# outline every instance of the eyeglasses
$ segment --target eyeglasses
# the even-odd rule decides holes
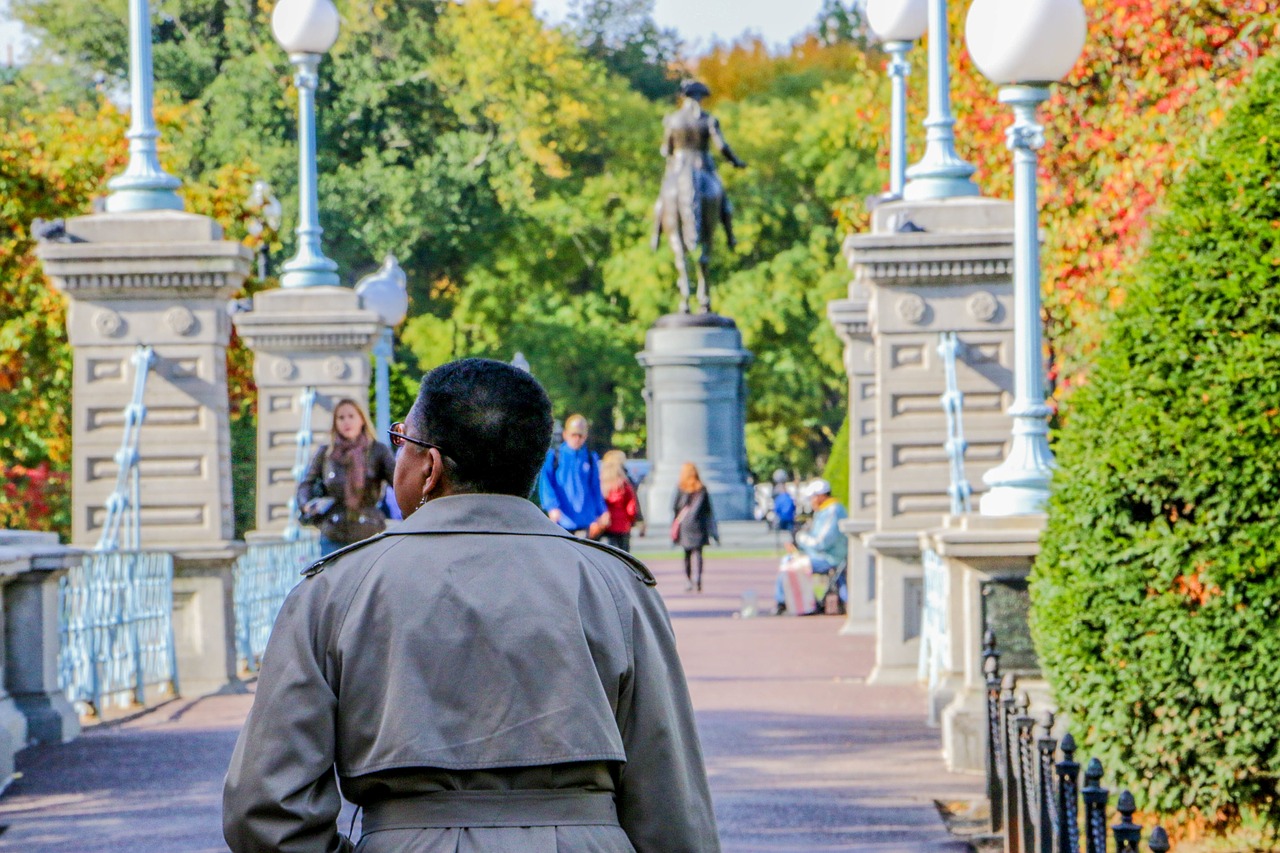
[[[402,422],[397,422],[392,424],[388,431],[390,442],[393,448],[398,448],[403,447],[406,442],[414,444],[425,448],[433,448],[439,451],[444,455],[448,455],[444,449],[438,445],[420,440],[407,435],[405,431],[405,424]]]

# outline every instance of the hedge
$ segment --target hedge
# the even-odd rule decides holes
[[[1042,665],[1078,740],[1137,796],[1141,807],[1226,829],[1251,812],[1273,827],[1280,823],[1277,781],[1280,776],[1280,63],[1264,60],[1169,195],[1165,212],[1155,224],[1088,382],[1072,396],[1056,445],[1059,463],[1042,550],[1032,573],[1032,629]]]

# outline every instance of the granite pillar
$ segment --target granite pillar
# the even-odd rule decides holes
[[[948,702],[941,713],[944,758],[950,771],[984,772],[985,766],[985,679],[982,656],[982,640],[986,629],[994,630],[1001,653],[1001,670],[1019,675],[1019,690],[1029,692],[1036,707],[1050,706],[1048,685],[1041,679],[1032,653],[1025,615],[1025,582],[1039,550],[1038,542],[1046,521],[1044,515],[997,517],[969,514],[945,517],[941,527],[920,534],[920,547],[933,549],[943,560],[951,581],[951,610],[948,626],[953,688]]]
[[[147,548],[222,546],[234,537],[225,353],[231,329],[227,311],[228,300],[240,287],[250,267],[251,251],[238,243],[223,240],[220,226],[210,218],[174,211],[95,214],[67,221],[65,242],[43,242],[37,250],[47,275],[68,298],[68,338],[74,349],[72,435],[72,542],[85,547],[96,544],[106,516],[105,503],[116,484],[125,406],[131,401],[135,368],[131,360],[138,345],[152,345],[157,356],[146,386],[147,415],[139,433],[142,545]]]
[[[749,483],[745,444],[746,396],[745,371],[754,356],[743,348],[741,334],[732,320],[715,314],[675,314],[661,317],[646,334],[646,348],[636,357],[646,371],[645,399],[647,404],[648,456],[652,468],[646,482],[644,513],[650,524],[667,525],[673,519],[672,504],[682,463],[690,461],[696,465],[711,498],[716,517],[721,520],[744,520],[753,518],[754,494]]]
[[[966,477],[975,488],[981,487],[980,473],[1002,460],[1011,429],[1006,411],[1012,386],[1012,306],[1013,206],[1007,202],[972,197],[882,204],[873,211],[871,232],[851,237],[846,244],[847,258],[855,274],[848,300],[833,304],[832,313],[855,325],[864,310],[874,368],[874,388],[850,389],[861,398],[850,403],[860,429],[869,429],[873,453],[856,463],[870,469],[874,485],[859,500],[870,504],[872,528],[856,527],[862,543],[875,556],[877,661],[873,682],[909,681],[917,678],[923,583],[919,533],[938,527],[950,508],[946,417],[940,401],[947,384],[938,345],[942,333],[957,332],[962,346],[957,363],[957,381],[964,398],[964,431],[967,442]]]
[[[848,491],[849,496],[848,517],[840,526],[848,538],[847,583],[848,587],[847,620],[840,633],[847,634],[874,632],[876,600],[876,558],[861,537],[875,529],[876,479],[875,347],[870,328],[869,292],[864,283],[856,279],[850,284],[850,298],[829,302],[828,317],[844,344],[844,366],[848,383],[847,413],[849,449]]]
[[[252,310],[235,316],[236,330],[254,354],[254,375],[258,389],[257,484],[256,533],[281,535],[289,520],[289,501],[295,491],[294,468],[298,434],[301,423],[300,399],[303,388],[310,386],[318,391],[309,419],[315,449],[328,442],[333,410],[340,399],[353,398],[367,411],[371,371],[369,353],[382,329],[377,313],[363,308],[355,291],[335,285],[268,290],[255,294]]]

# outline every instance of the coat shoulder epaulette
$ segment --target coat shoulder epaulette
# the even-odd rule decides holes
[[[607,553],[623,562],[640,581],[648,586],[657,586],[657,580],[647,566],[631,554],[603,543],[592,540],[575,538],[570,540],[596,549]]]
[[[325,556],[314,562],[301,572],[303,578],[311,578],[323,572],[332,561],[341,556],[372,544],[384,538],[386,534],[384,533],[345,546]]]

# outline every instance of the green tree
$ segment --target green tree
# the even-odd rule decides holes
[[[1272,178],[1280,158],[1280,64],[1273,58],[1260,63],[1237,103],[1170,192],[1167,211],[1156,223],[1088,382],[1074,394],[1057,444],[1059,466],[1047,527],[1032,578],[1033,630],[1040,659],[1075,733],[1116,777],[1144,780],[1133,789],[1141,807],[1225,829],[1253,810],[1280,826],[1280,714],[1271,698],[1280,691],[1280,564],[1274,544],[1280,534],[1280,377],[1274,367],[1280,357],[1280,195]]]
[[[653,19],[654,0],[575,0],[568,22],[588,56],[599,61],[612,72],[626,79],[634,89],[650,100],[669,100],[676,92],[680,64],[680,37],[674,29],[658,27]]]

